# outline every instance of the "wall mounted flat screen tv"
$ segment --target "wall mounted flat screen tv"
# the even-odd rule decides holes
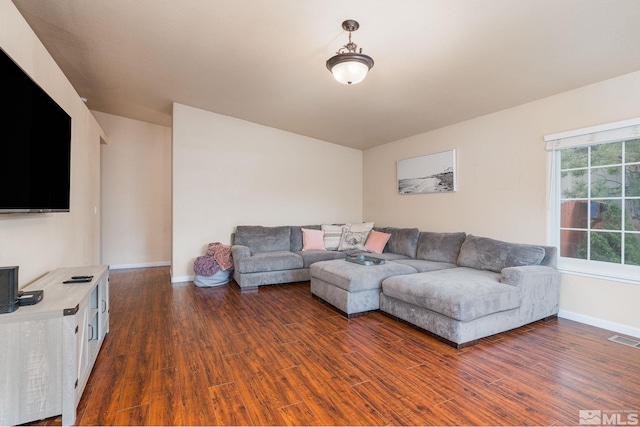
[[[71,143],[71,117],[16,64],[5,52],[0,49],[0,92],[5,110],[0,114],[0,213],[23,213],[68,212],[70,207],[70,165]]]

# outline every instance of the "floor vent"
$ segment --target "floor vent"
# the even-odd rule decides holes
[[[635,340],[624,337],[618,336],[619,335],[615,335],[611,337],[608,340],[621,344],[632,347],[640,349],[640,341]]]

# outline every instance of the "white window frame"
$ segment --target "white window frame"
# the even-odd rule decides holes
[[[640,138],[640,117],[627,120],[544,136],[546,144],[547,158],[547,243],[558,248],[558,269],[566,273],[626,282],[629,283],[640,284],[640,266],[636,266],[570,258],[560,256],[560,180],[558,176],[560,168],[560,156],[556,155],[561,149],[594,145],[623,141]]]

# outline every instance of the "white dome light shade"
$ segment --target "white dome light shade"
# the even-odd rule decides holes
[[[348,43],[338,50],[335,55],[326,61],[327,68],[332,74],[337,82],[348,85],[360,83],[366,76],[369,70],[373,67],[374,63],[373,59],[369,56],[362,53],[362,49],[358,49],[357,45],[351,41],[351,33],[359,28],[359,22],[352,20],[347,20],[342,23],[342,28],[349,32],[349,39]]]
[[[335,80],[343,84],[356,84],[361,82],[366,76],[370,68],[363,62],[355,60],[348,60],[334,65],[331,71]]]

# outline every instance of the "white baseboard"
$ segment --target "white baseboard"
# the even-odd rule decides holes
[[[172,276],[171,278],[171,282],[174,283],[176,283],[189,282],[194,280],[195,276]]]
[[[640,328],[638,328],[609,321],[585,315],[564,310],[559,310],[558,317],[564,318],[604,329],[634,337],[640,338]]]
[[[110,264],[109,267],[112,270],[124,269],[139,268],[154,267],[167,266],[171,266],[171,261],[160,261],[158,262],[139,263],[125,264]]]

